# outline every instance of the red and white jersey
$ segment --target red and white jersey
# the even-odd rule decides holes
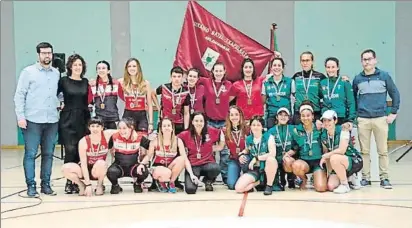
[[[178,149],[176,146],[176,151],[172,151],[170,145],[165,146],[159,145],[160,144],[158,141],[158,144],[155,148],[154,153],[154,157],[153,162],[155,165],[158,164],[162,165],[167,166],[171,163],[172,163],[175,158],[179,155]]]
[[[147,135],[146,133],[142,132],[135,132],[137,133],[137,137],[135,138],[131,137],[135,134],[131,134],[131,136],[127,139],[122,137],[119,132],[114,134],[113,134],[112,138],[113,142],[113,148],[115,152],[116,153],[127,154],[125,155],[135,154],[139,153],[140,149],[140,144],[142,137]]]
[[[89,134],[85,137],[87,145],[86,153],[87,157],[87,165],[91,165],[95,164],[98,160],[102,160],[105,161],[109,150],[108,149],[108,144],[103,132],[102,130],[101,137],[101,141],[97,144],[92,144],[91,141]]]
[[[122,85],[119,85],[119,98],[125,102],[125,110],[136,111],[145,111],[147,108],[147,96],[146,91],[139,91],[136,85],[132,85],[132,89],[129,93],[124,89]]]

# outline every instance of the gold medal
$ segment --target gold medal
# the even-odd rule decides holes
[[[279,102],[281,98],[278,94],[276,97],[277,102],[278,100]]]
[[[309,156],[312,156],[313,154],[312,150],[309,151]]]
[[[197,153],[197,159],[201,159],[201,154],[199,153]]]
[[[101,103],[100,106],[101,109],[105,109],[105,104],[103,103]]]
[[[287,153],[284,151],[283,150],[282,155],[285,155]]]
[[[305,100],[309,100],[309,99],[308,95],[305,95]]]
[[[193,114],[194,113],[194,109],[191,109],[190,112],[190,114]]]
[[[220,98],[216,98],[215,102],[216,104],[220,104]]]
[[[249,98],[247,102],[248,102],[248,105],[252,105],[252,100]]]
[[[174,107],[172,110],[172,114],[175,115],[176,115],[176,109]]]

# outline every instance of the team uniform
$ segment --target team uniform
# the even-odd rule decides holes
[[[342,134],[342,127],[337,125],[335,128],[335,133],[333,137],[329,136],[326,130],[323,131],[321,135],[322,144],[327,148],[328,152],[330,152],[338,148],[340,143],[341,138],[348,140],[349,140],[349,144],[345,153],[346,157],[347,155],[349,165],[346,171],[348,177],[352,176],[352,174],[359,172],[363,167],[363,160],[361,156],[359,151],[355,149],[352,142],[353,141],[349,139],[349,134]]]
[[[266,126],[268,130],[273,127],[275,123],[277,112],[282,107],[289,109],[289,113],[292,113],[291,100],[291,95],[296,91],[292,90],[296,87],[294,86],[295,81],[288,77],[282,76],[281,80],[277,82],[272,75],[268,80],[264,81],[262,86],[262,90],[261,94],[266,96]]]
[[[101,80],[97,79],[96,86],[91,86],[91,90],[93,95],[93,102],[95,106],[95,110],[96,116],[102,119],[104,124],[104,129],[117,129],[116,121],[119,121],[119,117],[117,104],[119,87],[121,87],[117,80],[113,79],[112,82],[113,84],[109,85],[108,82],[104,82]]]
[[[87,165],[88,171],[90,178],[90,180],[97,180],[97,178],[92,175],[92,170],[95,163],[100,160],[105,161],[106,161],[107,155],[109,150],[108,149],[108,143],[106,139],[103,131],[102,130],[101,137],[101,141],[97,144],[92,144],[91,140],[89,135],[85,136],[85,138],[87,145],[86,153],[87,159]],[[85,175],[84,173],[83,176]]]
[[[135,130],[147,132],[148,128],[147,105],[147,96],[146,91],[139,91],[137,85],[132,85],[131,91],[126,91],[123,86],[119,84],[118,89],[118,94],[119,98],[125,102],[125,107],[123,115],[123,118],[129,117],[133,119],[136,123]]]
[[[162,118],[166,118],[164,117],[170,118],[175,125],[175,133],[178,134],[184,130],[184,106],[190,106],[190,99],[189,92],[187,88],[183,86],[176,91],[172,88],[172,83],[168,83],[158,87],[156,90],[156,95],[161,95],[160,104],[161,105],[160,116]]]
[[[247,163],[244,165],[240,164],[239,159],[239,155],[246,147],[246,131],[242,132],[239,130],[231,129],[232,141],[227,135],[225,138],[225,143],[230,153],[229,157],[227,177],[227,182],[228,188],[233,190],[238,179],[239,179],[241,171],[245,172],[245,169],[247,169]],[[222,136],[226,132],[226,128],[222,128]]]
[[[243,111],[245,120],[250,120],[254,116],[264,116],[264,108],[263,103],[261,98],[262,84],[266,77],[258,77],[254,80],[247,81],[245,80],[240,80],[233,83],[231,90],[231,96],[236,97],[236,105]]]
[[[298,124],[295,128],[293,132],[293,138],[296,143],[296,150],[294,150],[298,152],[298,159],[305,161],[309,165],[309,169],[308,173],[313,173],[317,171],[322,169],[320,166],[320,162],[322,155],[321,135],[321,131],[317,130],[316,126],[313,123],[312,132],[313,133],[307,134],[302,124]]]
[[[139,164],[139,160],[140,144],[141,139],[145,134],[141,132],[137,132],[137,136],[136,139],[133,139],[133,132],[129,138],[124,138],[118,133],[113,134],[110,140],[112,142],[108,143],[113,145],[112,148],[115,152],[115,160],[113,164],[108,168],[107,175],[108,178],[112,184],[112,191],[115,185],[118,189],[117,193],[122,190],[118,185],[118,179],[122,177],[132,177],[137,179],[134,184],[134,188],[135,192],[141,192],[142,190],[140,184],[148,177],[149,173],[146,166],[144,169],[142,175],[137,174],[137,168]]]
[[[346,122],[353,122],[356,117],[356,109],[355,100],[353,92],[352,85],[347,81],[343,81],[340,76],[338,77],[329,77],[320,81],[323,95],[323,102],[322,113],[328,110],[333,110],[337,113],[338,119],[338,124],[340,125]]]
[[[295,82],[296,89],[295,96],[296,100],[294,106],[294,124],[299,124],[300,118],[299,108],[303,101],[308,100],[313,104],[314,114],[316,120],[320,119],[321,113],[321,100],[323,96],[321,89],[320,81],[327,77],[323,74],[314,70],[308,71],[310,72],[302,71],[298,72],[294,74],[292,78]]]
[[[165,167],[169,167],[169,166],[174,160],[174,159],[180,155],[180,152],[178,147],[176,147],[176,151],[172,151],[170,145],[162,146],[158,143],[157,142],[157,146],[154,149],[154,155],[153,160],[152,158],[153,163],[152,167],[162,166]]]
[[[212,127],[205,126],[207,130],[206,138],[204,143],[202,143],[202,139],[198,137],[193,138],[189,130],[186,130],[180,133],[178,136],[182,141],[187,149],[187,156],[190,163],[192,167],[193,174],[199,178],[200,176],[204,176],[204,183],[211,184],[216,178],[220,172],[220,168],[215,159],[213,150],[213,146],[215,143],[224,139],[223,135],[220,134],[220,130]],[[191,180],[189,173],[186,170],[185,175],[185,191],[190,194],[194,194],[197,190],[197,186]]]
[[[190,102],[190,114],[192,114],[195,112],[204,112],[204,102],[205,96],[204,98],[205,90],[205,89],[203,85],[196,84],[194,88],[187,87],[189,92]]]
[[[268,146],[270,134],[266,133],[265,132],[262,136],[261,140],[259,142],[255,142],[253,134],[247,136],[246,141],[246,146],[249,152],[249,154],[251,158],[263,155],[269,153],[269,149]],[[264,186],[266,182],[265,167],[265,161],[257,161],[254,166],[252,170],[248,169],[247,173],[254,177],[255,181],[260,181],[260,186]]]

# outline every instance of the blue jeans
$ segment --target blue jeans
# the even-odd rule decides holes
[[[35,157],[37,153],[39,145],[41,146],[41,172],[40,176],[42,184],[49,184],[51,176],[52,170],[53,158],[55,147],[57,140],[58,127],[58,123],[34,123],[27,120],[27,125],[26,129],[22,129],[23,136],[25,143],[25,152],[23,162],[24,169],[26,182],[27,186],[36,185],[35,178]]]
[[[223,150],[220,151],[220,161],[219,163],[221,171],[221,176],[224,183],[226,183],[227,177],[228,167],[229,155],[229,151],[226,145]],[[223,120],[221,121],[208,121],[208,125],[211,127],[217,128],[218,129],[222,129],[225,125],[225,121]]]
[[[234,160],[230,159],[228,163],[227,182],[228,187],[230,190],[234,190],[235,188],[236,183],[240,176],[241,172],[245,173],[247,172],[250,159],[249,155],[248,157],[247,155],[248,161],[244,164],[239,164],[241,163],[237,160]]]

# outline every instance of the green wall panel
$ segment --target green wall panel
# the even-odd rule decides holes
[[[151,82],[152,87],[156,87],[164,83],[169,82],[169,73],[172,66],[181,30],[186,9],[187,1],[134,1],[130,3],[130,19],[131,51],[132,55],[141,61],[144,77]],[[200,4],[216,16],[225,21],[226,13],[226,2],[220,1],[200,1]]]
[[[66,53],[66,57],[74,53],[78,53],[84,57],[87,63],[88,68],[86,77],[92,77],[95,73],[95,65],[100,59],[105,59],[111,62],[110,2],[90,2],[86,1],[76,2],[22,2],[16,1],[14,4],[14,30],[16,53],[16,77],[18,77],[22,69],[26,66],[35,62],[37,58],[35,47],[39,42],[46,41],[51,43],[54,47],[54,52],[62,52]],[[24,144],[20,130],[18,133],[18,144]]]

